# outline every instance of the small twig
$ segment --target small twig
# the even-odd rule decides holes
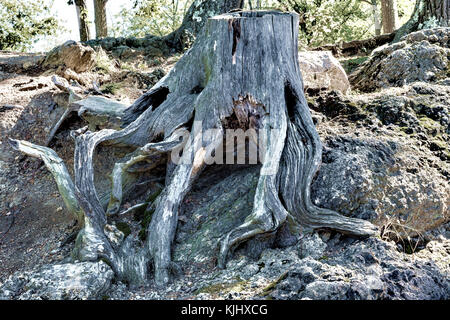
[[[143,202],[145,203],[140,203],[133,206],[118,214],[120,215],[124,215],[129,213],[135,210],[143,207],[148,205],[150,203],[148,202]]]

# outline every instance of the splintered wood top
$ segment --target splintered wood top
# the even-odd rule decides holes
[[[234,18],[232,19],[241,18],[260,18],[267,15],[278,16],[290,16],[297,15],[296,13],[290,12],[285,12],[273,10],[254,10],[252,11],[235,11],[216,16],[209,18],[210,19],[214,20],[227,19]]]

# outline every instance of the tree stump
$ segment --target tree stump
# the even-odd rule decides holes
[[[315,229],[325,228],[356,236],[370,236],[377,232],[377,228],[367,221],[344,217],[333,211],[316,207],[310,200],[310,184],[321,163],[322,146],[304,96],[302,78],[297,60],[298,14],[270,11],[239,11],[210,18],[193,46],[166,76],[124,112],[123,120],[125,124],[122,130],[105,129],[97,132],[88,132],[85,128],[73,133],[76,145],[75,158],[75,191],[66,193],[75,195],[85,215],[84,227],[77,240],[77,258],[83,260],[105,259],[120,278],[145,282],[148,263],[153,262],[155,281],[161,285],[167,283],[173,266],[171,262],[171,246],[175,235],[180,205],[203,168],[218,158],[228,129],[249,130],[254,134],[249,136],[264,155],[256,191],[253,210],[244,223],[227,234],[221,235],[218,265],[223,268],[230,252],[239,244],[256,235],[275,231],[284,223],[298,224]],[[122,179],[131,165],[153,161],[164,153],[170,153],[165,188],[154,202],[146,208],[153,213],[145,246],[141,247],[127,238],[121,248],[115,248],[105,235],[104,230],[109,214],[116,213],[120,204]],[[93,154],[99,143],[134,146],[137,150],[117,164],[113,172],[113,187],[110,204],[106,210],[101,206],[94,184]],[[13,141],[15,147],[31,155],[46,152],[44,147],[30,152],[31,145],[21,148],[23,142]],[[173,163],[174,156],[183,148],[178,164]],[[179,142],[183,131],[186,138]]]

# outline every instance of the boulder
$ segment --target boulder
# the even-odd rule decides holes
[[[49,52],[45,58],[43,62],[43,67],[49,67],[51,68],[60,66],[64,66],[71,69],[76,72],[79,73],[88,71],[94,67],[96,60],[96,54],[94,50],[90,47],[71,40],[66,42],[60,46],[56,47]]]
[[[349,78],[353,87],[362,91],[367,92],[373,91],[380,88],[393,87],[399,87],[416,81],[437,82],[450,76],[450,49],[449,45],[450,33],[450,28],[435,28],[418,31],[410,34],[402,38],[400,42],[389,45],[385,45],[373,51],[369,59],[359,67]]]
[[[109,287],[113,278],[113,272],[109,266],[103,262],[82,262],[84,263],[47,265],[37,270],[26,272],[19,272],[14,274],[3,283],[0,287],[0,299],[51,300],[64,300],[95,299],[99,298]]]
[[[350,88],[350,84],[345,71],[336,58],[332,55],[331,51],[306,51],[298,53],[299,63],[303,78],[305,89],[330,90],[338,90],[345,94],[347,93]]]

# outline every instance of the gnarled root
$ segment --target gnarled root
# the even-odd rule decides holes
[[[310,185],[321,163],[321,144],[303,94],[303,85],[297,59],[298,16],[290,13],[258,11],[254,12],[235,12],[209,19],[203,33],[192,47],[178,62],[171,72],[122,113],[124,128],[120,130],[104,129],[93,133],[83,128],[72,134],[75,139],[75,183],[72,182],[62,161],[50,149],[16,141],[11,142],[15,148],[32,156],[41,158],[54,175],[67,206],[77,216],[83,217],[85,226],[77,239],[77,257],[87,260],[104,259],[112,266],[118,277],[137,284],[147,280],[147,263],[153,261],[156,283],[162,285],[168,282],[170,270],[174,268],[171,258],[171,247],[176,231],[179,210],[184,197],[203,168],[217,157],[216,151],[221,150],[227,127],[256,130],[264,139],[258,142],[259,149],[264,154],[252,212],[242,224],[224,236],[220,243],[219,266],[224,267],[230,251],[245,240],[262,233],[274,232],[288,219],[298,224],[315,229],[326,228],[358,236],[374,235],[377,230],[370,222],[344,217],[333,211],[313,206],[310,196]],[[151,206],[154,212],[147,230],[148,235],[145,247],[140,247],[134,236],[129,236],[118,249],[105,236],[108,215],[118,212],[122,198],[122,185],[130,170],[139,162],[151,162],[149,169],[160,159],[160,155],[174,150],[180,146],[178,131],[189,124],[195,112],[195,119],[179,162],[167,164],[166,187]],[[102,206],[95,190],[93,159],[95,147],[100,143],[137,148],[133,152],[116,164],[113,171],[113,188],[107,212]],[[212,129],[210,136],[202,137],[202,130]],[[175,160],[176,153],[172,152],[168,159]]]
[[[155,211],[148,229],[148,240],[147,244],[154,263],[155,273],[155,280],[157,284],[162,285],[169,281],[169,271],[171,264],[171,247],[175,234],[178,218],[178,212],[182,201],[208,160],[212,150],[216,149],[221,145],[223,134],[221,130],[217,130],[205,147],[205,141],[202,141],[201,132],[197,134],[195,128],[189,140],[188,144],[183,152],[183,155],[171,176],[170,182],[159,197],[157,203]]]

